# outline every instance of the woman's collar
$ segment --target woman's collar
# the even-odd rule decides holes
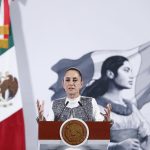
[[[97,103],[102,106],[105,107],[108,105],[106,104],[111,104],[112,108],[112,112],[116,113],[120,115],[124,115],[127,116],[131,114],[132,112],[132,105],[129,101],[125,100],[122,101],[125,103],[125,106],[121,104],[114,103],[113,101],[103,97],[99,97],[97,100]]]

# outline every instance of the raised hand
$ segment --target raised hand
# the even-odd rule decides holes
[[[110,113],[112,109],[111,104],[107,104],[106,108],[104,109],[105,113],[106,114],[102,113],[100,114],[104,116],[104,121],[111,121],[110,114]]]
[[[43,121],[44,119],[44,101],[42,101],[42,104],[38,99],[37,101],[37,107],[38,113],[39,121]]]

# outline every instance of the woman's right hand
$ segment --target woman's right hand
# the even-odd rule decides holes
[[[44,119],[44,101],[42,101],[42,103],[38,100],[37,99],[37,103],[38,117],[39,121],[43,121]]]
[[[140,143],[138,139],[128,138],[130,139],[127,139],[119,143],[118,142],[118,146],[119,148],[115,150],[139,150],[140,148]]]

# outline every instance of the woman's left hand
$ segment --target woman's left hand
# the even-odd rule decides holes
[[[110,114],[112,109],[111,104],[107,104],[106,108],[104,109],[105,113],[106,114],[102,113],[100,114],[104,116],[104,121],[111,121]]]

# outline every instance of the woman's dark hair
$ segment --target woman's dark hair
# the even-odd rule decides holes
[[[64,76],[68,71],[73,70],[77,72],[78,72],[79,76],[81,77],[81,81],[82,81],[82,77],[83,79],[81,71],[77,68],[73,67],[68,68],[66,71],[65,69]]]
[[[121,56],[113,56],[109,57],[103,62],[101,70],[101,78],[97,80],[94,81],[93,84],[90,85],[85,88],[82,94],[82,95],[96,98],[97,100],[97,97],[101,96],[107,92],[109,84],[109,83],[111,79],[108,78],[106,74],[107,74],[107,70],[109,70],[113,72],[115,77],[117,77],[118,73],[118,69],[123,65],[124,61],[128,61],[129,60],[125,57]]]

